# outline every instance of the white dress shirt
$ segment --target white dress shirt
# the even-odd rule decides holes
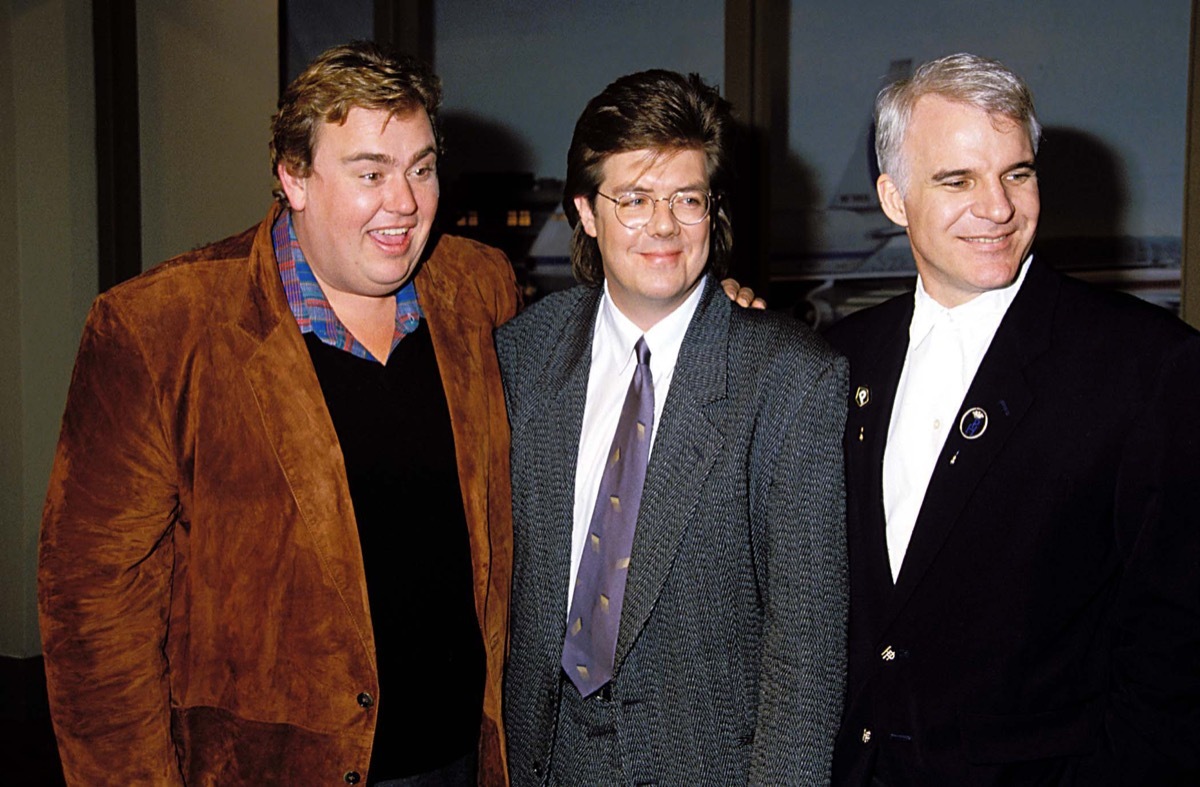
[[[619,310],[611,300],[606,282],[596,318],[591,351],[591,365],[577,459],[570,571],[564,618],[568,616],[576,578],[607,457],[636,365],[635,345],[644,333]],[[651,432],[651,454],[676,363],[686,331],[701,297],[705,285],[702,280],[683,303],[644,334],[649,351],[654,393],[654,421]]]
[[[1031,258],[1025,260],[1014,283],[1004,288],[987,291],[950,310],[940,305],[928,294],[918,276],[907,351],[894,402],[883,460],[883,496],[889,557],[893,581],[897,579],[936,462],[951,429],[958,428],[957,416],[968,388],[1008,308],[1024,280]]]

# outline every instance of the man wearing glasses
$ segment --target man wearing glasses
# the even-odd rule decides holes
[[[512,783],[819,784],[829,780],[832,743],[842,706],[846,604],[841,436],[846,367],[809,329],[782,315],[734,307],[715,282],[727,262],[732,236],[721,191],[727,179],[730,105],[697,77],[650,70],[618,79],[590,102],[577,124],[568,156],[564,206],[574,229],[571,260],[582,286],[550,296],[498,331],[497,341],[512,433],[514,556],[510,646],[503,697]]]

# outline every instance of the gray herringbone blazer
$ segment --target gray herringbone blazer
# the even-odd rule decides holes
[[[783,315],[734,307],[710,278],[687,332],[653,447],[634,541],[612,683],[585,701],[562,675],[559,662],[564,632],[576,461],[590,365],[590,347],[601,289],[581,287],[547,297],[498,331],[497,340],[512,430],[514,549],[510,653],[505,680],[504,709],[512,784],[827,784],[832,747],[842,708],[845,666],[846,576],[841,436],[845,417],[846,363],[806,327]]]

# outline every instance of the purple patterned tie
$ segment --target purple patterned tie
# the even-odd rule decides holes
[[[587,697],[609,681],[613,673],[616,643],[633,539],[647,466],[654,414],[653,384],[649,364],[650,354],[643,336],[635,346],[638,362],[625,400],[604,471],[577,576],[561,660],[563,668],[582,696]]]

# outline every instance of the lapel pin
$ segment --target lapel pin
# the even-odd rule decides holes
[[[868,386],[859,386],[856,391],[855,398],[855,403],[861,408],[868,404],[870,400],[870,394]]]
[[[974,440],[981,436],[986,430],[988,423],[988,417],[986,411],[979,407],[972,407],[965,412],[960,420],[959,427],[960,433],[966,440]]]

